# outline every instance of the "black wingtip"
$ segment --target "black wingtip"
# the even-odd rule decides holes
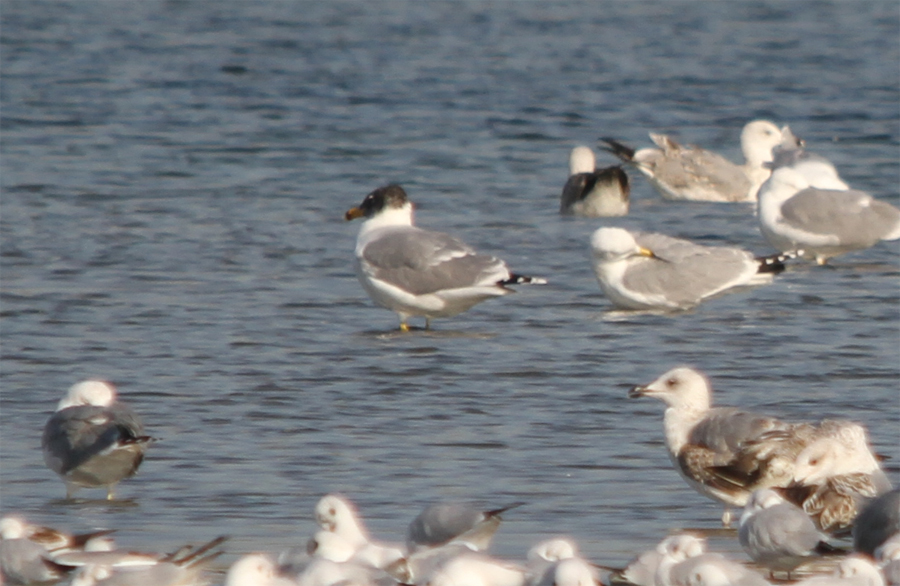
[[[525,276],[511,273],[509,278],[498,282],[500,286],[523,284],[547,284],[547,282],[544,278]]]
[[[776,274],[784,271],[786,267],[784,262],[798,258],[802,253],[800,250],[795,252],[787,252],[768,256],[760,257],[756,259],[760,264],[759,271],[761,273],[772,273]]]
[[[601,146],[602,149],[613,154],[622,160],[628,162],[632,162],[636,151],[632,148],[610,137],[601,137],[600,140],[606,143],[609,146]]]

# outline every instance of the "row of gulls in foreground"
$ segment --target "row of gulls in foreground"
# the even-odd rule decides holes
[[[865,428],[858,423],[840,420],[825,420],[817,424],[788,422],[732,407],[712,407],[712,391],[707,376],[689,367],[678,367],[665,373],[649,384],[635,386],[629,392],[630,397],[653,397],[665,402],[664,426],[666,446],[675,468],[692,488],[724,505],[723,524],[730,525],[731,507],[744,507],[755,490],[774,487],[788,500],[800,507],[812,520],[820,531],[838,535],[848,533],[861,509],[871,500],[890,490],[891,484],[871,450]]]
[[[479,253],[457,238],[445,233],[426,230],[413,226],[413,205],[400,185],[389,185],[377,189],[366,196],[360,205],[347,211],[344,219],[365,218],[358,235],[355,251],[357,276],[364,289],[377,304],[398,313],[401,331],[409,331],[408,321],[411,316],[425,316],[427,329],[432,318],[454,316],[488,299],[513,293],[510,285],[547,283],[544,279],[512,273],[505,262],[494,256]]]
[[[114,499],[114,489],[119,482],[134,475],[142,463],[147,445],[155,439],[145,434],[142,421],[130,407],[118,401],[115,387],[106,381],[88,380],[73,385],[59,403],[56,411],[48,420],[43,431],[42,444],[43,457],[47,467],[60,476],[66,485],[67,498],[71,499],[79,488],[106,488],[108,499]]]

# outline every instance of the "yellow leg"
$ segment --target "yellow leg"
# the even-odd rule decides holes
[[[110,500],[114,500],[115,497],[114,492],[114,485],[110,485],[108,488],[107,493],[107,500],[112,501]]]
[[[401,321],[400,324],[400,331],[405,332],[409,332],[409,327],[405,321]]]

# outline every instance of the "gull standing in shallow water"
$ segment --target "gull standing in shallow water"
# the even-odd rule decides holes
[[[650,133],[650,137],[658,148],[645,148],[637,151],[611,138],[602,138],[609,146],[610,151],[624,161],[631,164],[647,177],[650,182],[665,199],[687,201],[738,202],[754,202],[760,186],[769,176],[770,170],[763,165],[772,161],[772,149],[783,141],[786,128],[780,129],[773,123],[763,120],[757,120],[746,124],[741,133],[741,145],[746,161],[743,166],[738,166],[717,154],[694,146],[682,146],[666,135]]]
[[[673,464],[690,486],[705,496],[724,503],[723,523],[729,526],[731,519],[730,507],[743,507],[754,489],[788,484],[791,472],[781,469],[790,466],[790,460],[783,459],[776,445],[767,450],[760,449],[760,443],[765,442],[766,434],[773,432],[790,432],[794,425],[773,418],[729,407],[712,407],[710,383],[701,372],[688,367],[680,367],[668,371],[650,384],[633,387],[628,393],[631,398],[647,396],[661,399],[667,406],[664,417],[666,444]],[[749,454],[743,451],[746,444],[754,446],[754,451]]]
[[[774,274],[784,269],[784,256],[757,258],[752,253],[738,248],[702,246],[689,241],[653,233],[631,233],[624,229],[615,227],[601,227],[591,237],[592,263],[595,274],[606,297],[618,308],[644,310],[682,310],[692,308],[702,301],[731,289],[754,286],[771,282]]]
[[[345,220],[366,217],[357,239],[355,252],[358,278],[369,295],[376,303],[398,313],[401,331],[408,331],[407,319],[412,316],[424,316],[428,327],[431,318],[452,316],[465,311],[480,302],[514,292],[507,285],[547,283],[542,279],[513,274],[502,260],[492,256],[480,254],[457,238],[443,233],[424,230],[413,226],[413,207],[400,185],[387,185],[368,194],[360,205],[346,211]]]
[[[58,405],[57,410],[45,425],[42,441],[44,459],[47,466],[63,478],[69,499],[79,487],[107,487],[107,499],[114,498],[114,488],[118,482],[135,474],[143,459],[146,446],[153,439],[145,435],[143,425],[136,413],[128,407],[116,401],[116,390],[109,382],[90,380],[73,385]]]
[[[570,175],[563,189],[560,205],[560,213],[591,217],[605,217],[622,216],[628,214],[630,188],[627,174],[617,165],[597,170],[593,151],[588,146],[575,146],[571,152],[569,161]]]

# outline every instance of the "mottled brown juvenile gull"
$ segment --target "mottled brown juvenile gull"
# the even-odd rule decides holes
[[[890,490],[891,484],[870,447],[866,430],[861,424],[848,421],[834,421],[822,425],[817,432],[815,438],[797,455],[793,470],[793,482],[787,489],[787,498],[801,507],[816,523],[821,530],[830,533],[845,533],[849,531],[861,509],[872,499]]]
[[[632,233],[622,228],[602,227],[595,231],[591,239],[593,269],[603,292],[613,305],[622,309],[653,310],[682,310],[692,308],[704,300],[732,289],[761,285],[771,282],[774,274],[784,269],[782,256],[758,258],[749,252],[738,248],[703,246],[685,240],[654,233]]]
[[[630,188],[627,174],[618,165],[597,169],[593,152],[588,146],[575,146],[571,152],[569,161],[570,175],[562,191],[560,205],[560,213],[590,217],[605,217],[622,216],[628,214]]]
[[[512,274],[504,262],[494,256],[479,254],[460,240],[447,234],[425,230],[413,226],[413,207],[400,185],[388,185],[369,193],[360,205],[346,212],[345,219],[366,218],[360,230],[355,250],[357,274],[364,289],[376,303],[399,314],[401,331],[408,331],[407,320],[412,316],[425,316],[427,329],[431,318],[454,316],[483,301],[513,292],[509,285],[530,283],[537,284],[546,283],[543,279]]]
[[[753,492],[744,508],[740,521],[738,534],[740,543],[744,550],[752,560],[772,571],[786,571],[790,580],[790,572],[799,566],[820,555],[832,554],[837,551],[827,543],[826,537],[802,509],[787,501],[777,492],[771,489],[761,489]]]
[[[650,133],[650,137],[658,148],[645,148],[637,151],[611,138],[601,139],[609,145],[609,150],[624,161],[631,164],[647,177],[650,182],[665,199],[689,201],[736,202],[754,202],[760,185],[768,178],[770,171],[764,165],[772,160],[772,148],[783,141],[783,130],[766,120],[756,120],[745,125],[741,135],[741,145],[746,161],[743,166],[736,165],[719,155],[695,146],[682,146],[666,135]]]
[[[153,439],[145,434],[143,424],[135,412],[125,405],[116,401],[116,390],[109,382],[89,380],[73,385],[58,405],[57,410],[45,425],[42,441],[44,459],[47,466],[63,478],[67,489],[67,498],[71,498],[79,487],[106,487],[108,500],[113,498],[115,485],[123,479],[133,476],[142,462],[147,444]]]
[[[816,187],[808,171],[789,165],[776,168],[769,179],[759,191],[758,219],[761,233],[772,246],[783,252],[794,252],[821,265],[831,258],[850,252],[867,249],[884,240],[888,241],[900,238],[900,210],[885,202],[877,200],[867,193],[858,190],[825,188]]]
[[[785,485],[790,481],[790,474],[779,469],[790,464],[782,460],[776,445],[769,450],[760,449],[759,445],[771,431],[790,432],[794,425],[771,417],[740,410],[732,407],[711,407],[711,387],[705,375],[690,367],[678,367],[667,372],[651,383],[633,387],[628,397],[656,397],[667,405],[664,417],[665,438],[670,457],[675,467],[690,486],[702,494],[724,504],[723,524],[730,525],[731,513],[728,507],[743,507],[754,490],[780,484]],[[753,457],[743,452],[746,444],[754,444]],[[778,475],[769,474],[769,465],[778,462]]]

